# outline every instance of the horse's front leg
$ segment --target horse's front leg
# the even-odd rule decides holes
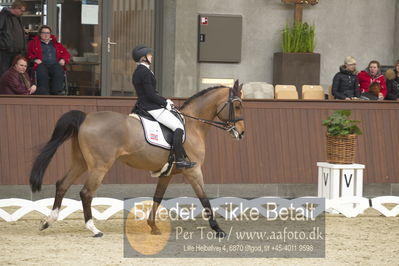
[[[209,219],[209,223],[211,228],[216,232],[216,236],[220,238],[223,238],[226,234],[219,226],[216,220],[209,200],[204,190],[203,174],[200,168],[201,167],[197,167],[189,170],[185,173],[183,173],[187,180],[191,185],[193,189],[200,201],[206,212],[207,216],[206,218]]]
[[[156,225],[155,219],[157,211],[158,208],[162,200],[166,190],[172,177],[172,175],[167,176],[158,178],[158,181],[155,193],[154,193],[152,210],[147,221],[147,223],[151,228],[151,234],[158,235],[162,233]]]

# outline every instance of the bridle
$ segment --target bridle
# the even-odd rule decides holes
[[[234,93],[232,88],[230,88],[229,93],[229,97],[227,101],[225,102],[217,112],[216,115],[222,122],[210,120],[203,119],[195,117],[185,114],[181,112],[182,115],[184,116],[201,122],[229,132],[233,130],[237,130],[236,127],[236,123],[244,120],[243,117],[236,117],[234,111],[234,102],[239,102],[240,106],[242,104],[242,100],[237,96]],[[224,119],[220,117],[220,115],[227,106],[229,107],[229,115],[227,120]]]

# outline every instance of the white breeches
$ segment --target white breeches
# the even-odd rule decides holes
[[[167,127],[173,131],[174,131],[179,128],[183,130],[184,130],[184,126],[183,125],[178,118],[173,115],[170,111],[164,108],[160,108],[162,109],[159,109],[148,111],[154,119],[155,119],[160,123]]]

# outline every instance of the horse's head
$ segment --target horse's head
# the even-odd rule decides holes
[[[209,88],[201,91],[186,100],[180,109],[183,115],[197,121],[223,129],[229,132],[234,139],[240,139],[244,136],[245,126],[243,117],[242,94],[242,83],[240,86],[238,79],[232,88],[220,86]],[[214,121],[216,115],[222,122]]]
[[[242,138],[244,134],[245,130],[245,125],[243,117],[242,94],[242,84],[240,85],[237,79],[234,84],[233,88],[230,88],[228,97],[227,101],[220,103],[217,108],[217,117],[226,124],[226,128],[230,133],[232,137],[238,140]]]

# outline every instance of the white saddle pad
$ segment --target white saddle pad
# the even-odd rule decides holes
[[[138,114],[129,114],[129,116],[133,117],[140,120],[142,124],[146,140],[149,144],[163,148],[169,150],[171,149],[171,144],[169,144],[165,137],[162,128],[161,130],[161,125],[156,121],[152,121],[137,115]],[[183,139],[183,143],[185,139],[185,132],[184,130]],[[171,134],[173,134],[171,130],[169,130]],[[169,138],[171,139],[171,135]]]
[[[160,124],[156,121],[151,121],[145,118],[141,117],[140,118],[144,129],[144,133],[147,141],[148,142],[153,145],[161,147],[165,149],[171,149],[171,145],[167,142],[163,134]]]

